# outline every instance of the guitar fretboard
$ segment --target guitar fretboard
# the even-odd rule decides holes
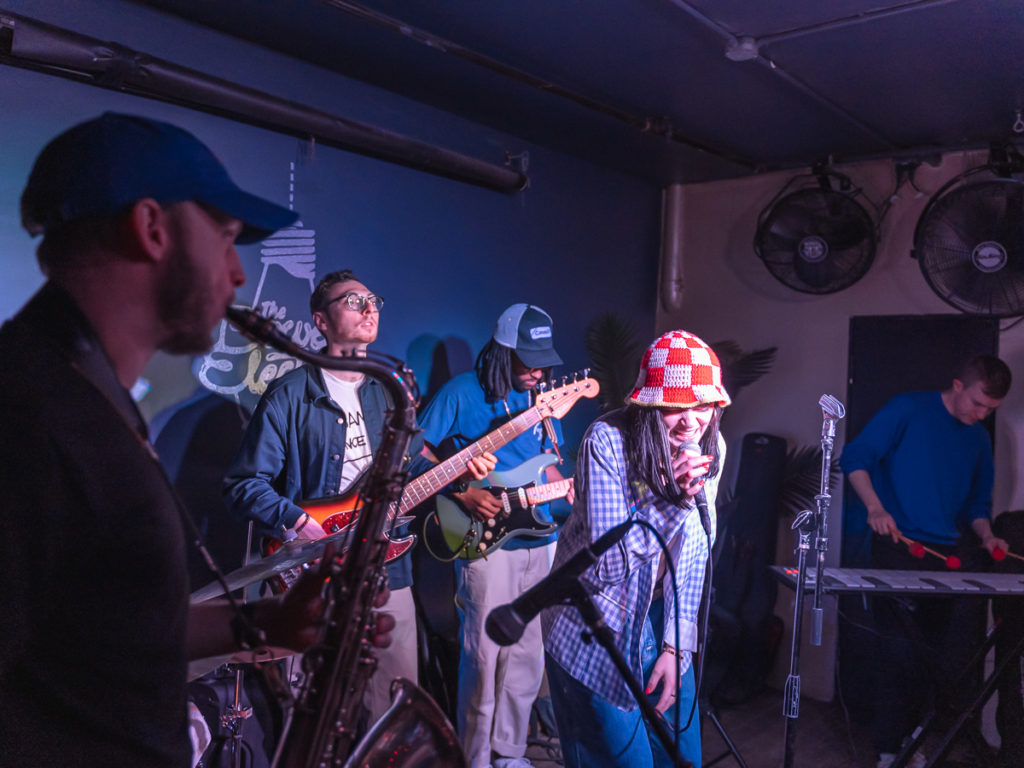
[[[568,479],[564,479],[525,489],[527,498],[531,506],[547,502],[567,496],[572,481]]]
[[[497,450],[539,422],[542,416],[538,406],[533,406],[479,440],[450,457],[425,473],[412,480],[406,485],[398,514],[403,514],[433,495],[465,473],[469,459]]]

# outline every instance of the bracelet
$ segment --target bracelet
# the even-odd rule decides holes
[[[680,657],[680,653],[677,649],[664,642],[662,650],[664,653],[668,653],[678,658]]]
[[[312,518],[309,514],[304,512],[304,518],[300,524],[294,527],[294,531],[297,533],[301,532],[304,527],[309,523]]]

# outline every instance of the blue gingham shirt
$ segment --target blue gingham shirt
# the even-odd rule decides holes
[[[697,649],[697,621],[709,544],[695,506],[678,507],[658,497],[627,471],[620,417],[615,412],[592,424],[581,442],[576,477],[576,498],[573,510],[561,532],[553,570],[611,528],[631,517],[649,522],[668,541],[676,572],[676,591],[667,567],[662,581],[665,601],[665,642],[681,650],[682,672],[689,668],[691,652]],[[636,524],[581,577],[637,679],[641,680],[640,645],[642,628],[650,606],[661,559],[661,548],[648,528]],[[636,709],[636,700],[622,680],[608,653],[595,642],[585,643],[580,635],[586,628],[575,606],[556,606],[543,611],[542,622],[546,651],[573,677],[623,710]],[[721,472],[705,484],[713,538],[716,526],[715,499]],[[675,638],[674,617],[678,611],[681,636]],[[724,462],[725,444],[719,436],[719,451]]]

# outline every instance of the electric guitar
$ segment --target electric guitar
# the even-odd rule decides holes
[[[536,395],[534,404],[491,432],[407,483],[399,502],[391,504],[385,523],[385,531],[411,521],[407,513],[464,474],[469,460],[498,449],[547,418],[562,418],[580,398],[593,398],[599,393],[599,383],[594,379],[585,377]],[[299,506],[328,534],[336,533],[354,525],[357,521],[362,501],[359,490],[353,490],[344,494],[299,502]],[[415,534],[390,540],[386,562],[390,563],[406,554],[416,541]],[[270,539],[266,548],[271,552],[281,545],[280,541]]]
[[[559,529],[560,524],[537,517],[535,506],[567,496],[573,480],[565,479],[548,483],[534,484],[543,479],[545,469],[559,461],[553,454],[540,454],[510,470],[492,472],[483,482],[475,482],[470,485],[485,488],[501,500],[502,508],[493,518],[481,520],[469,515],[456,500],[445,495],[438,496],[435,503],[437,520],[451,557],[474,560],[498,549],[510,539],[520,536],[543,537]]]

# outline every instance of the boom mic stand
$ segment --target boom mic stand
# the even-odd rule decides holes
[[[784,768],[791,768],[795,741],[795,722],[799,714],[800,686],[799,664],[802,629],[804,588],[806,580],[807,555],[810,549],[811,534],[815,533],[816,569],[812,615],[811,643],[820,647],[823,620],[822,597],[823,593],[822,582],[824,562],[828,544],[827,531],[827,519],[831,498],[829,489],[836,421],[845,417],[845,408],[839,400],[826,393],[819,400],[823,416],[821,445],[822,453],[820,492],[816,496],[816,511],[804,510],[798,514],[792,525],[792,529],[798,531],[798,569],[796,584],[790,669],[785,686],[783,706],[784,722]]]

